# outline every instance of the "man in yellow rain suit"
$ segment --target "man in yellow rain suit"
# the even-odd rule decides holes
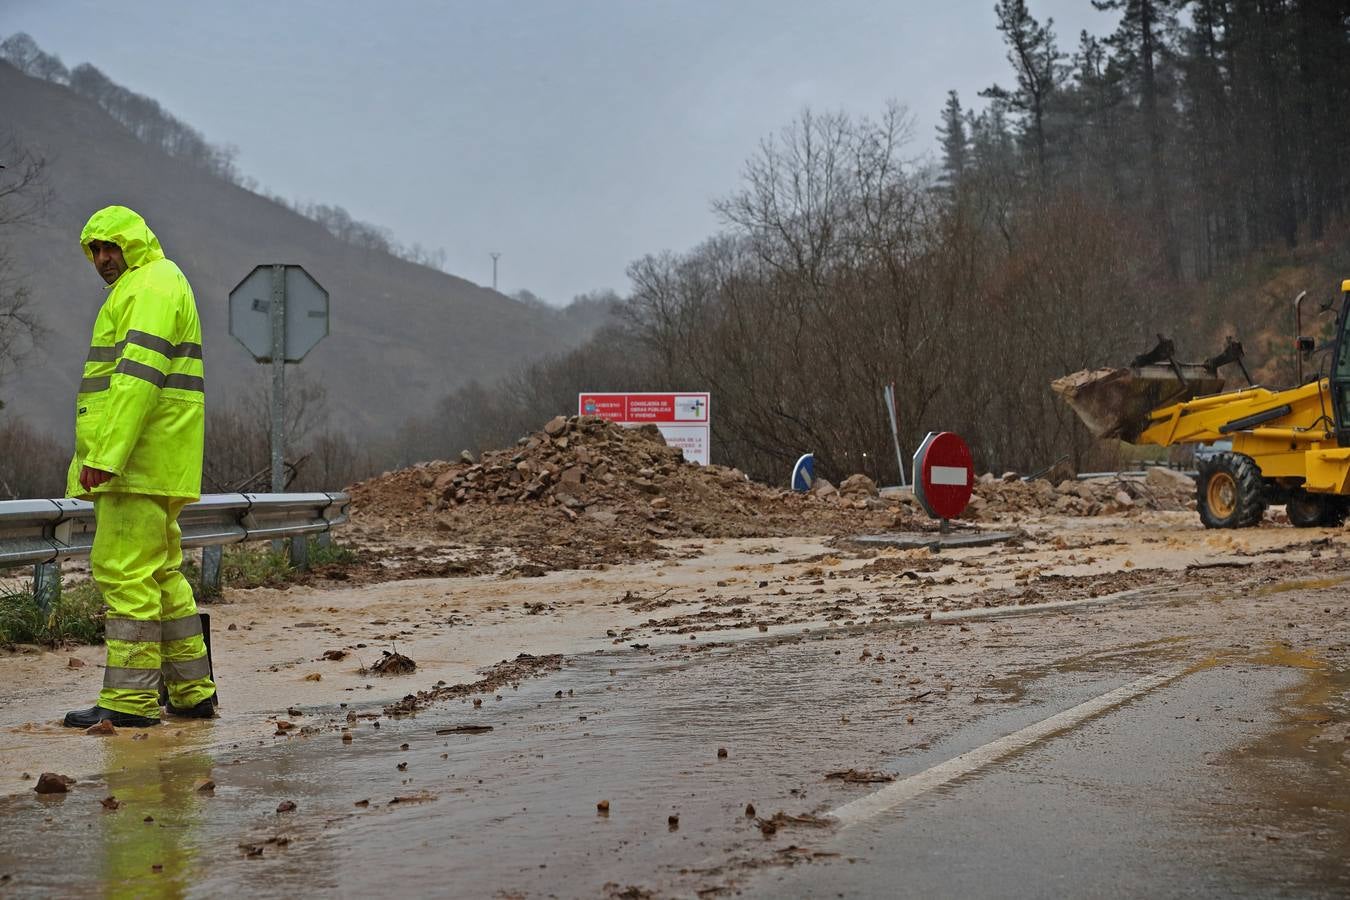
[[[77,399],[76,450],[68,475],[67,496],[93,500],[97,528],[90,558],[93,576],[107,606],[105,629],[107,660],[103,687],[95,707],[66,714],[64,725],[84,728],[106,720],[123,727],[151,726],[160,722],[158,691],[162,679],[167,687],[170,713],[207,719],[214,714],[214,685],[192,589],[180,571],[182,553],[178,514],[200,494],[204,427],[204,378],[200,325],[191,287],[178,267],[164,256],[158,241],[142,217],[125,207],[111,206],[94,213],[80,235],[83,250],[110,288],[97,317]]]

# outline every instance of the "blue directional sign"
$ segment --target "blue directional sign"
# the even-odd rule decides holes
[[[809,492],[815,481],[814,454],[808,453],[801,456],[797,461],[792,471],[791,480],[792,490],[800,492]]]

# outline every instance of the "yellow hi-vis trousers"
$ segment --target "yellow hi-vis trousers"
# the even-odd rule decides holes
[[[96,493],[94,500],[96,527],[90,558],[93,577],[106,605],[105,638],[107,649],[107,666],[98,706],[132,715],[159,718],[158,690],[162,676],[173,707],[190,708],[214,693],[202,630],[191,586],[179,570],[182,562],[181,532],[176,519],[187,501],[182,499],[130,493]]]

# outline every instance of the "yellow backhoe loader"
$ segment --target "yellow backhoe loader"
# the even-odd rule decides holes
[[[1316,372],[1305,381],[1303,367],[1316,351],[1312,338],[1297,336],[1298,385],[1290,389],[1273,390],[1253,385],[1225,392],[1220,367],[1236,363],[1246,376],[1241,345],[1231,339],[1224,352],[1201,364],[1176,363],[1171,342],[1161,338],[1158,347],[1136,359],[1129,368],[1089,370],[1061,378],[1052,385],[1097,437],[1163,446],[1231,440],[1232,450],[1205,455],[1198,463],[1197,504],[1202,523],[1211,528],[1249,527],[1259,523],[1268,505],[1285,503],[1290,523],[1302,527],[1338,525],[1350,514],[1350,338],[1347,315],[1350,310],[1350,279],[1343,282],[1334,340],[1320,357]],[[1296,334],[1301,332],[1301,304],[1307,292],[1295,300]]]

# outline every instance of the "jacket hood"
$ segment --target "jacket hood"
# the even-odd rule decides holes
[[[164,257],[159,241],[142,217],[131,209],[121,206],[108,206],[94,213],[82,230],[80,238],[82,249],[92,263],[93,259],[88,243],[95,240],[116,244],[120,248],[129,269],[134,269]]]

